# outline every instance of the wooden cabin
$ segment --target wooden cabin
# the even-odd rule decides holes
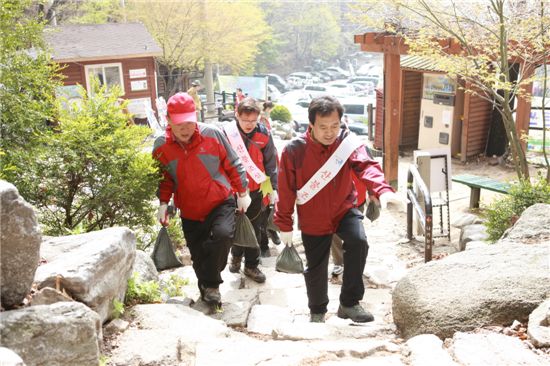
[[[155,109],[155,101],[158,92],[156,72],[155,57],[162,55],[162,50],[142,23],[112,23],[107,24],[65,25],[47,28],[44,37],[52,52],[52,60],[62,66],[62,73],[65,77],[63,81],[64,85],[58,93],[71,99],[78,98],[75,87],[80,84],[90,93],[90,78],[97,77],[101,84],[112,85],[119,85],[124,93],[122,98],[129,100],[128,111],[136,119],[145,119],[144,103]]]

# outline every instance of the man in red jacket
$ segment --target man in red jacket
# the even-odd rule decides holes
[[[244,255],[245,265],[243,273],[250,278],[259,283],[265,282],[266,278],[258,267],[259,262],[260,250],[265,257],[269,251],[267,240],[262,239],[262,225],[265,219],[263,212],[269,202],[274,203],[277,199],[277,152],[271,135],[267,128],[259,122],[260,110],[254,98],[246,97],[238,104],[235,123],[228,123],[223,127],[233,149],[237,152],[247,172],[250,195],[252,202],[246,213],[252,224],[261,249],[249,247],[245,248],[234,245],[231,250],[232,257],[229,270],[234,273],[238,273],[241,267],[241,263]],[[274,191],[264,200],[263,193],[260,189],[261,184],[268,178]]]
[[[157,138],[154,145],[153,155],[160,163],[163,169],[163,178],[159,184],[158,196],[160,201],[158,216],[161,225],[168,225],[167,205],[173,194],[175,206],[179,209],[186,243],[189,248],[202,299],[209,304],[221,304],[219,286],[223,281],[220,274],[227,264],[227,260],[235,225],[235,200],[233,192],[237,192],[237,209],[246,210],[251,201],[247,188],[248,184],[245,171],[236,154],[230,146],[223,132],[216,128],[198,122],[193,97],[186,93],[178,93],[171,97],[167,102],[168,124],[165,136]]]
[[[372,314],[362,308],[359,302],[363,297],[365,291],[362,277],[368,251],[368,245],[362,221],[363,215],[357,208],[357,193],[351,175],[355,174],[380,201],[383,207],[389,203],[402,203],[391,187],[386,182],[382,171],[378,163],[369,157],[364,146],[355,135],[340,127],[344,107],[332,96],[322,96],[312,100],[309,107],[308,116],[310,124],[307,132],[291,141],[283,150],[280,163],[279,186],[279,200],[277,204],[274,222],[281,230],[281,239],[287,246],[292,244],[294,206],[297,205],[298,220],[308,266],[304,272],[310,312],[310,322],[324,322],[328,301],[328,265],[332,236],[335,232],[343,240],[344,252],[344,266],[343,281],[337,315],[342,318],[349,318],[356,322],[368,322],[374,320]]]

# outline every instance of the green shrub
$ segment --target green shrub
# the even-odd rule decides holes
[[[507,196],[500,200],[495,201],[488,206],[484,212],[486,220],[485,224],[489,236],[489,240],[494,241],[499,240],[506,230],[514,224],[525,209],[536,203],[546,203],[550,204],[550,185],[540,174],[537,179],[532,183],[528,181],[522,181],[512,186]]]
[[[171,274],[169,280],[165,283],[161,283],[162,291],[171,297],[184,296],[185,294],[183,290],[183,287],[189,284],[189,280],[181,277],[175,274]]]
[[[68,109],[59,109],[59,124],[51,131],[40,136],[41,145],[26,157],[25,170],[21,171],[16,184],[22,196],[36,207],[45,235],[63,235],[79,232],[88,232],[119,225],[134,228],[146,228],[153,223],[154,208],[151,204],[154,198],[160,176],[150,151],[144,151],[143,142],[150,133],[148,128],[140,126],[127,126],[127,117],[118,101],[122,91],[117,87],[108,91],[94,83],[92,95],[88,95],[84,89],[80,87],[81,103],[69,105]]]
[[[36,7],[36,2],[29,0],[2,0],[0,6],[0,178],[8,180],[19,188],[19,177],[27,168],[27,157],[33,154],[34,148],[40,145],[39,138],[43,132],[50,129],[48,122],[54,121],[56,115],[55,92],[57,87],[61,86],[59,65],[51,61],[51,57],[48,53],[43,38],[44,21],[28,12],[32,7]],[[32,47],[34,52],[25,52]]]
[[[270,116],[272,120],[276,120],[287,123],[291,121],[292,117],[290,112],[285,106],[281,105],[276,105],[271,112]]]
[[[162,301],[160,287],[158,282],[154,281],[139,282],[137,272],[134,272],[132,276],[128,280],[128,285],[125,298],[125,304],[128,305],[142,304],[153,303],[159,303]]]
[[[113,316],[115,319],[118,318],[123,315],[125,310],[124,305],[124,303],[120,302],[117,298],[113,299]]]

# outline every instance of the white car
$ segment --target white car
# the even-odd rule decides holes
[[[304,79],[301,78],[296,76],[288,76],[286,80],[287,83],[291,89],[299,89],[303,87],[304,85]]]
[[[347,71],[339,67],[333,66],[331,67],[327,67],[326,70],[333,71],[341,74],[345,76],[345,77],[349,77],[350,75],[349,71]]]

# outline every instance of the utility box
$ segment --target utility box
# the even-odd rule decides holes
[[[448,192],[451,187],[451,160],[449,148],[439,148],[441,149],[419,150],[414,151],[413,155],[415,164],[420,175],[427,187],[431,198],[434,229],[433,237],[448,237],[450,241],[450,223],[449,200]],[[416,234],[423,234],[422,226],[418,221],[416,213],[413,217],[413,228],[416,228]],[[424,198],[416,186],[413,189],[421,204],[424,205]],[[438,221],[439,227],[434,226]]]
[[[454,121],[459,118],[459,114],[455,112],[456,95],[455,90],[455,86],[452,80],[443,74],[425,73],[423,76],[423,85],[420,116],[419,127],[418,148],[422,150],[445,147],[451,149],[452,146],[458,146],[455,140],[460,138],[460,134],[456,132],[458,126],[454,126]]]

